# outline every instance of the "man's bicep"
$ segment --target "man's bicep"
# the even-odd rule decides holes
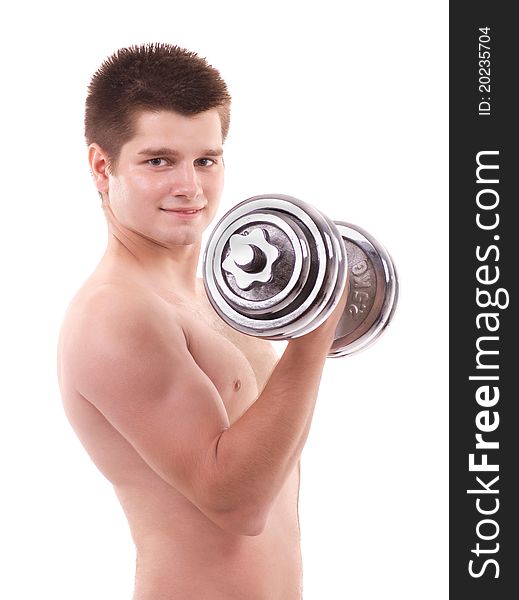
[[[182,329],[178,324],[160,323],[158,319],[151,320],[136,307],[126,308],[121,315],[120,306],[118,311],[102,310],[96,320],[83,334],[74,370],[77,390],[101,412],[106,418],[131,444],[153,470],[197,505],[204,502],[210,454],[219,436],[230,424],[221,398],[212,382],[198,366],[189,352]]]

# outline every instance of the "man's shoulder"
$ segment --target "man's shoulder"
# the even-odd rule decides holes
[[[130,282],[105,282],[85,285],[78,293],[74,301],[75,305],[75,312],[81,321],[97,321],[105,317],[116,317],[118,313],[121,319],[129,315],[146,319],[153,318],[154,313],[158,306],[157,298],[150,290],[141,285]]]
[[[117,281],[100,283],[83,288],[74,301],[75,305],[72,310],[68,325],[71,335],[91,344],[119,344],[128,346],[155,338],[172,329],[181,329],[181,321],[173,306],[167,304],[152,290],[142,285],[131,282],[121,282]]]
[[[129,372],[138,371],[143,365],[172,359],[170,355],[187,348],[187,339],[180,321],[171,310],[165,310],[156,295],[145,288],[132,284],[106,283],[81,292],[85,295],[76,300],[78,304],[73,309],[64,328],[60,353],[63,363],[67,368],[70,380],[77,386],[85,386],[85,382],[104,377],[110,372],[114,376],[125,377]]]
[[[158,305],[158,297],[154,292],[144,285],[133,282],[117,281],[105,281],[85,288],[82,293],[85,300],[84,311],[94,311],[115,306],[121,308],[131,310],[137,309],[143,305]]]

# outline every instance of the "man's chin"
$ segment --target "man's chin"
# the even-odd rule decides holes
[[[200,246],[202,242],[202,234],[195,234],[194,232],[187,235],[182,235],[166,236],[162,241],[161,245],[164,245],[169,248],[174,248],[196,246]]]

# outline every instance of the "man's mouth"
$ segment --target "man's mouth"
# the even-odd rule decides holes
[[[172,212],[178,214],[183,214],[187,215],[196,214],[200,212],[204,208],[192,209],[167,209],[161,208],[161,210],[168,212]]]

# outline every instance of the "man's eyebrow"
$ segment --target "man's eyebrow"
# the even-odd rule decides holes
[[[219,156],[223,155],[223,148],[219,147],[220,148],[209,149],[202,153],[203,155],[208,156]]]
[[[162,147],[154,148],[148,147],[150,148],[145,148],[138,152],[138,155],[155,156],[178,156],[179,152],[171,148],[166,147]],[[223,148],[219,147],[217,148],[210,148],[200,153],[201,156],[219,156],[223,155]]]

